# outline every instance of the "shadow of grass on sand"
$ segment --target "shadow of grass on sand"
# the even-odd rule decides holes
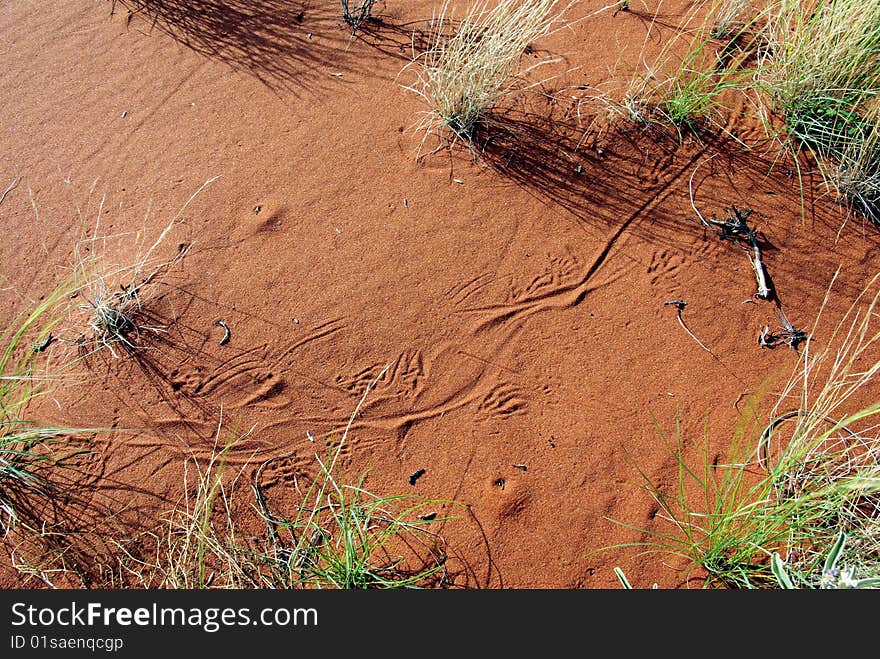
[[[353,35],[343,20],[338,4],[279,0],[112,0],[111,14],[119,13],[120,6],[126,10],[126,24],[130,29],[140,23],[161,31],[203,56],[224,62],[234,69],[254,76],[273,90],[294,93],[317,92],[329,82],[333,72],[375,74],[378,57],[391,55],[407,59],[413,38],[406,26],[394,24],[391,18],[375,18],[364,25]]]

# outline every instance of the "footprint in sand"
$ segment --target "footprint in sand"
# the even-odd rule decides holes
[[[673,279],[678,275],[684,263],[684,259],[681,254],[662,249],[653,253],[650,263],[647,268],[647,272],[650,276],[650,284],[654,286],[658,285],[661,281]]]
[[[482,492],[482,508],[487,511],[499,524],[520,514],[529,507],[532,497],[531,490],[526,481],[527,476],[520,474],[499,473],[485,480]]]
[[[500,382],[491,387],[488,393],[477,403],[476,418],[480,421],[502,420],[512,416],[525,414],[528,407],[528,402],[524,391],[515,385],[504,382]]]
[[[239,215],[236,232],[236,237],[240,239],[247,239],[281,231],[284,227],[287,216],[287,211],[283,204],[278,203],[273,200],[263,200],[254,204]]]

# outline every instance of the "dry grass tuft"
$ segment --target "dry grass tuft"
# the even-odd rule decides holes
[[[169,270],[186,256],[191,246],[183,243],[175,255],[169,258],[157,256],[158,251],[171,233],[180,223],[183,212],[198,194],[219,177],[207,181],[191,196],[152,243],[147,247],[142,233],[118,236],[101,235],[100,221],[104,201],[99,204],[96,224],[90,236],[75,244],[73,272],[75,283],[74,325],[86,325],[88,333],[81,332],[76,342],[90,354],[106,348],[114,357],[118,357],[117,349],[131,353],[143,348],[140,336],[146,332],[161,334],[166,328],[144,322],[142,313],[146,305],[158,298],[162,280]],[[135,256],[122,266],[110,262],[108,255],[110,240],[135,252]]]
[[[523,64],[523,56],[531,51],[533,43],[552,32],[561,21],[564,10],[553,15],[559,0],[503,0],[492,7],[484,0],[477,1],[457,24],[448,0],[432,19],[427,50],[416,55],[407,67],[418,66],[417,82],[405,88],[421,96],[430,108],[418,125],[416,130],[425,134],[419,151],[430,136],[438,136],[443,146],[460,140],[470,144],[478,126],[501,101],[535,86],[525,78],[533,70],[554,60],[542,59],[531,65]]]

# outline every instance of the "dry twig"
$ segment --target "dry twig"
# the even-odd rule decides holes
[[[677,311],[677,319],[679,323],[688,335],[702,348],[711,354],[711,350],[706,346],[691,332],[682,319],[682,312],[688,303],[683,300],[672,300],[670,301],[664,302],[664,306],[674,306]]]

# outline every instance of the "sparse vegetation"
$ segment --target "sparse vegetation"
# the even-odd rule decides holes
[[[410,496],[380,497],[365,490],[360,482],[354,485],[340,484],[327,463],[316,457],[320,475],[304,494],[294,516],[289,519],[267,510],[260,510],[265,531],[260,538],[240,532],[232,510],[234,494],[241,491],[240,474],[229,483],[225,482],[224,450],[214,454],[205,468],[189,459],[187,473],[195,473],[195,483],[187,482],[188,499],[168,515],[166,531],[159,535],[155,562],[136,561],[130,555],[127,569],[149,588],[328,588],[349,589],[420,587],[434,583],[442,574],[445,558],[442,538],[425,528],[439,520],[419,520],[417,512],[440,502],[418,501],[409,504]],[[263,503],[259,489],[254,489],[258,510]],[[413,552],[414,543],[423,550]]]
[[[708,585],[747,588],[777,586],[778,561],[769,560],[774,553],[780,555],[788,570],[810,584],[822,565],[829,547],[835,547],[842,533],[847,537],[846,550],[841,545],[833,555],[847,566],[848,579],[869,584],[880,574],[880,535],[880,424],[875,423],[880,404],[874,402],[854,412],[848,411],[880,370],[876,355],[880,334],[876,326],[880,291],[870,291],[879,281],[877,276],[832,331],[823,350],[815,350],[811,337],[795,371],[774,407],[769,424],[759,424],[756,407],[749,407],[730,447],[727,462],[717,464],[706,451],[700,469],[694,469],[682,459],[683,435],[679,424],[673,444],[661,430],[661,436],[678,464],[678,480],[674,492],[655,484],[639,470],[661,511],[657,528],[638,529],[650,539],[633,544],[651,552],[669,552],[689,559],[692,570],[704,569]],[[791,426],[783,437],[782,428]]]
[[[15,318],[0,335],[0,482],[0,537],[11,567],[26,580],[32,578],[49,587],[56,587],[59,579],[66,583],[84,583],[72,569],[81,559],[76,550],[76,540],[66,533],[59,508],[65,506],[78,506],[87,496],[80,484],[82,461],[92,456],[92,438],[108,429],[75,427],[54,421],[38,404],[61,385],[72,385],[73,379],[67,372],[68,364],[54,365],[55,338],[53,334],[62,318],[61,311],[72,289],[69,280],[60,284],[31,310]]]
[[[758,78],[778,106],[787,126],[794,137],[816,149],[820,154],[830,156],[838,154],[842,145],[859,131],[860,111],[873,100],[880,88],[880,3],[875,1],[855,3],[850,0],[834,0],[826,4],[799,0],[780,0],[768,12],[763,35],[766,41],[762,49]]]
[[[757,84],[770,101],[765,110],[765,117],[776,112],[782,117],[788,135],[797,145],[809,148],[819,156],[821,169],[830,185],[876,220],[876,202],[880,194],[880,158],[877,147],[880,82],[880,1],[861,2],[842,0],[820,3],[809,0],[779,0],[767,10],[756,74]]]
[[[656,55],[649,57],[644,51],[654,35],[655,27],[652,22],[645,38],[638,67],[633,69],[622,99],[615,99],[605,93],[590,98],[602,102],[611,115],[642,126],[673,127],[680,142],[687,134],[699,137],[704,129],[725,130],[728,114],[737,94],[750,86],[752,75],[742,65],[751,56],[753,19],[746,17],[745,11],[749,3],[731,0],[723,0],[715,4],[699,3],[684,18],[681,31],[668,40]]]
[[[723,95],[726,91],[740,88],[742,75],[735,68],[719,70],[703,59],[705,52],[702,47],[693,51],[680,64],[678,71],[652,85],[648,96],[655,99],[659,120],[673,125],[678,131],[679,140],[683,140],[684,132],[699,135],[702,126],[708,122],[713,122],[717,125],[723,125]]]
[[[74,307],[75,325],[85,324],[88,332],[81,332],[77,342],[90,353],[106,348],[115,357],[119,357],[116,347],[126,352],[133,352],[143,347],[140,337],[143,332],[160,333],[165,329],[142,320],[142,312],[146,304],[156,299],[164,275],[187,254],[190,245],[182,244],[175,255],[169,258],[158,258],[156,253],[173,229],[179,224],[180,216],[189,204],[202,190],[217,178],[207,181],[192,195],[150,246],[145,249],[142,235],[116,237],[115,243],[128,237],[136,244],[136,255],[132,261],[124,265],[115,265],[108,259],[108,238],[99,234],[99,226],[94,227],[93,235],[75,244],[73,273],[76,298]],[[98,209],[99,219],[103,208],[103,200]]]
[[[315,456],[318,473],[302,495],[291,518],[270,510],[258,481],[259,473],[250,487],[264,532],[260,537],[240,532],[233,511],[241,485],[243,470],[227,479],[227,457],[235,445],[234,436],[221,447],[219,427],[210,460],[203,466],[194,458],[185,460],[185,502],[170,512],[165,530],[157,536],[156,558],[149,562],[130,555],[123,561],[127,573],[135,575],[142,585],[153,588],[323,588],[356,589],[422,587],[442,581],[445,559],[444,540],[428,528],[449,518],[419,513],[451,502],[424,500],[411,495],[379,496],[364,489],[362,476],[355,485],[339,483],[338,459],[351,423],[325,459]]]
[[[812,0],[775,0],[764,5],[743,0],[722,0],[697,4],[683,19],[681,32],[668,41],[650,64],[644,52],[639,56],[644,70],[634,73],[620,101],[603,94],[590,98],[601,101],[611,114],[645,126],[671,125],[681,141],[685,133],[698,134],[703,127],[724,131],[733,107],[754,107],[767,135],[791,155],[803,193],[802,149],[813,153],[827,188],[871,220],[880,220],[880,4],[875,0],[864,3],[842,0],[823,3]]]
[[[35,371],[37,357],[51,339],[53,329],[58,325],[57,307],[70,292],[70,286],[61,284],[29,313],[11,323],[0,337],[0,439],[0,526],[5,536],[21,519],[22,508],[28,512],[27,524],[39,526],[38,520],[32,518],[31,513],[38,514],[37,500],[48,496],[52,490],[51,481],[44,475],[47,470],[63,466],[65,458],[81,451],[83,447],[65,443],[65,438],[87,431],[63,427],[29,418],[27,408],[35,399],[46,393],[48,387],[57,376],[49,372],[42,374]]]
[[[488,121],[490,112],[504,99],[528,89],[531,85],[526,78],[527,74],[549,61],[543,58],[531,65],[523,64],[523,57],[531,49],[534,42],[550,33],[560,20],[562,12],[555,13],[559,0],[503,0],[492,7],[484,0],[474,3],[457,24],[448,0],[431,21],[428,47],[424,52],[416,53],[410,66],[417,66],[417,82],[406,88],[422,97],[430,109],[417,127],[426,139],[434,134],[445,144],[461,141],[470,144],[479,125]]]
[[[319,460],[320,476],[311,485],[291,518],[271,517],[266,520],[273,529],[270,546],[263,556],[270,569],[271,581],[289,587],[353,589],[417,587],[443,583],[445,556],[443,539],[427,528],[444,518],[420,519],[429,509],[444,504],[438,501],[427,501],[405,495],[382,497],[363,489],[363,476],[357,484],[338,484],[326,461]]]
[[[816,155],[819,170],[829,187],[869,218],[877,220],[880,195],[880,31],[880,2],[859,3],[849,0],[820,3],[810,0],[777,0],[761,7],[737,0],[723,0],[713,5],[700,4],[685,18],[681,34],[666,44],[654,63],[631,81],[625,98],[641,100],[641,108],[634,114],[631,102],[618,103],[619,113],[646,124],[672,124],[682,136],[682,129],[693,133],[706,122],[722,129],[729,114],[727,100],[738,99],[756,107],[768,134],[792,153],[798,170],[801,166],[796,151],[805,148]]]

